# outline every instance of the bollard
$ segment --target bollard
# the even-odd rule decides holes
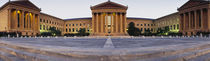
[[[145,36],[142,36],[142,38],[145,38]]]
[[[179,38],[179,36],[176,36],[176,38]]]
[[[19,34],[17,34],[16,36],[18,39],[19,35]]]
[[[201,39],[203,36],[201,32],[200,35]]]
[[[50,36],[47,36],[47,38],[50,38]]]
[[[161,38],[164,38],[162,35]]]
[[[155,36],[152,36],[152,38],[155,38]]]
[[[8,34],[8,38],[10,38],[10,34]]]
[[[58,38],[56,35],[55,38]]]
[[[66,39],[66,36],[63,37]]]
[[[169,38],[172,38],[172,36],[169,36]]]

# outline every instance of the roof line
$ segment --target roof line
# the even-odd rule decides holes
[[[42,12],[39,13],[45,15],[58,19],[62,20],[64,20],[55,16],[50,15]]]

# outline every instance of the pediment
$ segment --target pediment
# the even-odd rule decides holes
[[[127,9],[128,7],[120,4],[109,1],[107,2],[105,2],[91,7],[91,9]]]
[[[33,9],[41,11],[38,7],[31,2],[29,1],[12,1],[8,3],[11,4],[21,6]]]
[[[180,10],[193,7],[205,4],[208,4],[210,2],[203,0],[191,0],[189,1],[179,8],[178,10]]]

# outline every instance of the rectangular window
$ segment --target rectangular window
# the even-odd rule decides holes
[[[179,24],[177,24],[177,29],[179,29]]]
[[[43,25],[43,30],[45,30],[45,25]]]
[[[42,19],[40,19],[40,22],[42,22]],[[24,19],[25,19],[25,18],[24,17]]]
[[[40,30],[42,30],[42,25],[40,25]]]
[[[176,25],[174,25],[174,31],[176,29]]]

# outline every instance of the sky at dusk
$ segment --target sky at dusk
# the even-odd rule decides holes
[[[90,7],[107,1],[108,0],[29,0],[42,10],[41,12],[55,16],[62,19],[77,18],[87,17],[91,17],[92,16],[91,12]],[[188,1],[189,0],[110,0],[116,3],[122,4],[123,5],[128,6],[127,17],[134,17],[147,18],[151,18],[155,19],[172,13],[177,12],[177,8],[178,8]],[[0,6],[1,6],[10,0],[0,0]]]

